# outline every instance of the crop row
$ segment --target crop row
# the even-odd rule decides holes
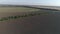
[[[0,21],[3,21],[13,19],[21,18],[26,17],[38,15],[44,14],[48,14],[46,13],[33,13],[35,14],[32,13],[30,14],[26,14],[17,16],[13,16],[5,17],[0,18]]]

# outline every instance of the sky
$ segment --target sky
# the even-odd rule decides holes
[[[60,6],[60,0],[0,0],[0,4],[9,4],[20,5],[49,5],[56,6]]]

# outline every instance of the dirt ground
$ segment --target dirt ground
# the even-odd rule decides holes
[[[0,20],[0,34],[60,34],[60,15],[56,14],[51,14],[47,15],[41,15],[37,16],[39,15],[27,17],[23,18],[16,19],[4,21],[1,22]],[[9,14],[11,15],[15,15],[17,13],[13,14]],[[2,14],[3,15],[2,13],[0,16],[0,18]],[[18,14],[19,14],[19,13],[18,12]],[[5,15],[6,17],[6,14]]]
[[[45,15],[45,16],[44,15],[40,15],[40,16],[31,16],[31,17],[25,17],[25,18],[21,18],[21,19],[9,20],[9,21],[3,21],[3,22],[0,22],[0,34],[55,34],[60,31],[58,31],[58,28],[59,26],[57,27],[57,24],[59,25],[58,23],[59,23],[60,21],[59,22],[57,20],[59,20],[60,18],[57,17],[53,15],[49,15],[49,16],[47,16]],[[57,22],[58,22],[58,23]],[[60,29],[59,30],[60,30]]]

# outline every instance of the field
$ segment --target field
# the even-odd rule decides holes
[[[47,14],[47,12],[44,12],[39,9],[33,8],[21,7],[0,7],[0,21],[14,19],[12,18],[17,18],[28,16],[30,15],[31,16],[43,14]],[[24,15],[25,15],[26,16],[24,16]]]
[[[50,11],[50,10],[40,10],[40,9],[34,9],[34,8],[25,8],[25,7],[0,7],[0,18],[2,18],[2,17],[8,17],[8,16],[18,16],[18,15],[22,15],[23,14],[24,15],[24,14],[27,14],[27,15],[32,13],[37,13],[38,14],[38,13],[41,13],[41,15],[29,16],[30,17],[18,18],[18,19],[7,20],[7,21],[0,21],[0,34],[57,34],[60,33],[60,26],[59,26],[60,25],[60,14],[58,14],[59,12],[54,13],[54,11]],[[46,14],[46,13],[48,13]],[[48,14],[48,15],[47,15]]]
[[[39,11],[39,9],[28,8],[22,7],[0,7],[0,17],[11,16],[16,15],[20,15],[26,13],[32,12],[35,11]]]

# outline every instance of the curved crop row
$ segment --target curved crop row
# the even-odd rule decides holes
[[[42,14],[42,13],[34,13],[33,15],[32,13],[30,14],[27,15],[27,14],[16,16],[15,16],[3,17],[0,19],[0,21],[3,21],[13,19],[21,18],[31,16],[39,15]],[[45,14],[47,13],[43,13],[43,14]]]

